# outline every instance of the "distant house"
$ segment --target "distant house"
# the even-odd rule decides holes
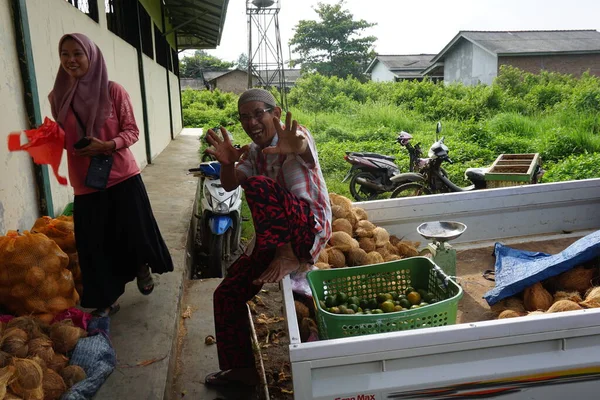
[[[502,31],[498,32],[482,31],[460,31],[444,49],[431,60],[431,65],[423,72],[427,75],[438,74],[442,67],[444,83],[459,82],[468,85],[491,84],[497,75],[502,65],[510,65],[532,73],[538,73],[543,70],[579,76],[588,69],[592,75],[600,76],[600,32],[593,30],[574,30],[570,31]]]
[[[209,71],[203,71],[203,78],[181,78],[181,89],[210,90],[218,89],[223,92],[232,92],[240,95],[248,86],[248,74],[246,69],[233,69],[231,70]],[[263,76],[262,82],[272,82],[272,86],[279,86],[279,77],[273,75],[277,72],[273,70],[261,70],[258,75],[253,76],[252,87],[260,86],[259,76]],[[295,85],[296,80],[300,77],[300,69],[284,69],[284,85],[288,90]]]
[[[366,74],[370,74],[372,81],[379,81],[422,80],[424,76],[423,72],[432,65],[432,60],[436,54],[418,54],[416,55],[377,55],[372,61],[365,72]],[[443,67],[433,72],[429,76],[430,79],[437,80],[443,79]]]

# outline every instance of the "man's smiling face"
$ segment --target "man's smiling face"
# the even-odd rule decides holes
[[[239,118],[243,128],[253,142],[262,148],[268,147],[276,134],[276,131],[273,119],[274,116],[280,118],[281,112],[281,108],[271,106],[259,101],[253,101],[242,104],[239,108]]]

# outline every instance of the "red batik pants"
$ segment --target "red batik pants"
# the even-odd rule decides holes
[[[300,199],[270,178],[260,176],[248,178],[242,186],[253,218],[256,240],[254,250],[250,256],[242,255],[230,268],[226,277],[214,292],[214,316],[220,370],[256,367],[251,344],[249,323],[246,302],[254,297],[260,290],[262,285],[258,286],[251,283],[266,270],[274,257],[276,248],[290,242],[296,256],[302,260],[311,259],[310,252],[313,245],[316,231],[314,216],[307,202]]]

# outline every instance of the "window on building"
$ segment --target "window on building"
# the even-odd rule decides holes
[[[133,46],[137,48],[139,43],[139,28],[137,16],[137,10],[138,2],[129,0],[105,0],[105,9],[108,29],[115,34]]]
[[[178,52],[174,49],[172,49],[172,53],[171,57],[172,61],[172,67],[171,71],[176,75],[179,76],[180,71],[179,70],[179,61]]]
[[[100,21],[99,20],[98,13],[98,7],[97,0],[65,0],[69,3],[78,9],[89,17],[96,22]]]
[[[165,37],[154,23],[154,36],[156,56],[156,62],[165,68],[170,70],[170,46]]]
[[[140,24],[142,51],[150,58],[154,59],[154,49],[152,37],[153,31],[153,24],[150,16],[143,6],[138,3],[139,20]]]

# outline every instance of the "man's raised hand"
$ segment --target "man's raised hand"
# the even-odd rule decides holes
[[[212,155],[223,165],[229,165],[233,164],[239,160],[241,156],[249,150],[249,146],[246,145],[239,149],[234,147],[231,142],[227,130],[221,126],[220,129],[223,140],[211,129],[207,130],[207,141],[212,147],[205,150],[205,152]]]
[[[286,112],[286,120],[285,127],[282,128],[279,118],[275,117],[273,119],[278,136],[278,142],[276,146],[271,146],[263,149],[263,154],[302,154],[306,151],[308,143],[304,135],[297,132],[298,124],[296,120],[292,120],[292,116],[291,112]]]

